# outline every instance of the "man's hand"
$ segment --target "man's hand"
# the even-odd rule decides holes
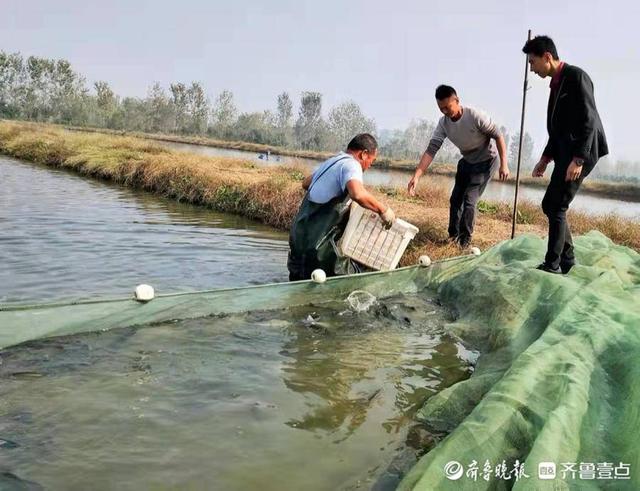
[[[577,180],[580,176],[582,172],[582,165],[577,165],[574,158],[571,162],[567,169],[565,180],[568,181],[573,181]]]
[[[532,173],[532,177],[543,177],[544,174],[546,170],[548,163],[548,161],[541,159],[536,165],[533,170]]]
[[[507,164],[505,163],[506,164],[501,164],[499,170],[499,177],[500,181],[506,181],[509,177],[510,174],[509,169]]]
[[[414,175],[409,182],[407,188],[408,192],[410,196],[415,196],[416,192],[416,188],[419,181],[420,177],[414,174]]]
[[[393,211],[390,207],[387,207],[385,211],[379,215],[384,225],[385,229],[390,229],[396,219],[395,213]]]

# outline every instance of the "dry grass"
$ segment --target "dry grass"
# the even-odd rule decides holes
[[[136,137],[151,140],[190,144],[262,153],[269,151],[273,154],[319,160],[323,160],[330,157],[332,153],[288,149],[288,148],[238,141],[217,140],[212,138],[175,135],[143,133],[81,127],[66,127],[74,131]],[[634,184],[592,180],[586,180],[581,187],[581,192],[606,197],[640,202],[640,186]],[[377,161],[376,165],[383,168],[387,168],[411,171],[415,170],[416,160],[397,160],[382,156]],[[456,164],[436,163],[429,168],[429,173],[445,176],[455,176]],[[548,183],[548,178],[532,178],[528,172],[521,173],[520,180],[521,184],[531,187],[545,188]]]
[[[130,132],[99,128],[77,127],[66,126],[65,129],[78,132],[107,134],[114,136],[129,136],[144,139],[177,143],[183,143],[204,146],[261,153],[269,152],[280,155],[320,160],[324,160],[330,157],[333,153],[313,151],[296,150],[270,145],[240,141],[217,140],[212,138],[197,136],[173,135],[169,134],[134,132]]]
[[[68,132],[52,126],[6,122],[0,122],[0,152],[25,160],[68,169],[86,175],[157,193],[178,200],[246,216],[284,230],[288,229],[303,196],[300,184],[305,172],[303,167],[291,166],[256,167],[253,163],[239,159],[207,157],[172,151],[144,139],[95,133]],[[447,241],[449,198],[447,188],[426,182],[414,199],[403,191],[393,188],[377,188],[373,192],[396,211],[397,215],[417,225],[421,230],[403,259],[403,264],[414,264],[419,255],[428,253],[433,259],[461,254],[459,249]],[[577,234],[593,229],[600,230],[618,243],[640,250],[640,224],[614,215],[595,217],[573,211],[570,220]],[[512,208],[509,204],[481,201],[473,244],[483,249],[510,237]],[[546,234],[546,219],[537,204],[524,202],[519,207],[517,233],[531,232],[541,235]]]

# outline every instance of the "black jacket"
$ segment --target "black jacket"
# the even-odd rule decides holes
[[[604,130],[596,106],[594,97],[593,84],[586,72],[579,68],[565,63],[560,76],[557,90],[552,90],[549,99],[547,115],[547,127],[549,139],[543,155],[553,158],[556,162],[567,163],[574,157],[581,157],[591,166],[595,165],[599,158],[609,153]]]

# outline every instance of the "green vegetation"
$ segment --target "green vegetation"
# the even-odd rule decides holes
[[[82,75],[74,71],[69,62],[0,51],[0,118],[70,125],[79,127],[152,134],[153,138],[171,141],[185,141],[214,146],[321,159],[345,147],[350,138],[357,133],[367,131],[377,135],[381,145],[378,165],[413,171],[437,123],[424,119],[413,120],[404,130],[377,130],[375,121],[365,115],[356,102],[345,101],[329,109],[325,117],[321,94],[317,92],[302,92],[295,117],[294,102],[286,91],[278,95],[275,110],[246,113],[238,112],[233,92],[224,89],[212,102],[207,98],[205,86],[198,82],[169,84],[168,91],[157,83],[150,86],[146,98],[120,96],[114,93],[106,81],[98,81],[89,86]],[[608,162],[605,157],[584,186],[585,191],[619,198],[640,201],[640,162]],[[453,174],[460,153],[449,141],[445,141],[430,172],[447,175]],[[525,132],[522,152],[523,182],[532,186],[544,186],[546,182],[528,177],[535,162],[533,138]],[[501,131],[506,140],[512,170],[517,160],[519,135],[502,126]],[[608,182],[594,182],[595,178]]]

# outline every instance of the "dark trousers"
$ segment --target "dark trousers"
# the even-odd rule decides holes
[[[542,208],[549,222],[548,247],[544,262],[553,269],[558,268],[561,263],[570,264],[575,263],[574,248],[571,234],[566,215],[567,211],[581,184],[592,168],[585,162],[581,176],[575,181],[565,181],[566,173],[570,160],[565,159],[555,162],[551,178],[542,202]]]
[[[448,231],[450,237],[455,238],[463,245],[469,244],[474,229],[477,201],[484,191],[498,164],[498,156],[490,160],[475,164],[471,164],[462,159],[458,163],[454,187],[450,199],[450,215]]]

